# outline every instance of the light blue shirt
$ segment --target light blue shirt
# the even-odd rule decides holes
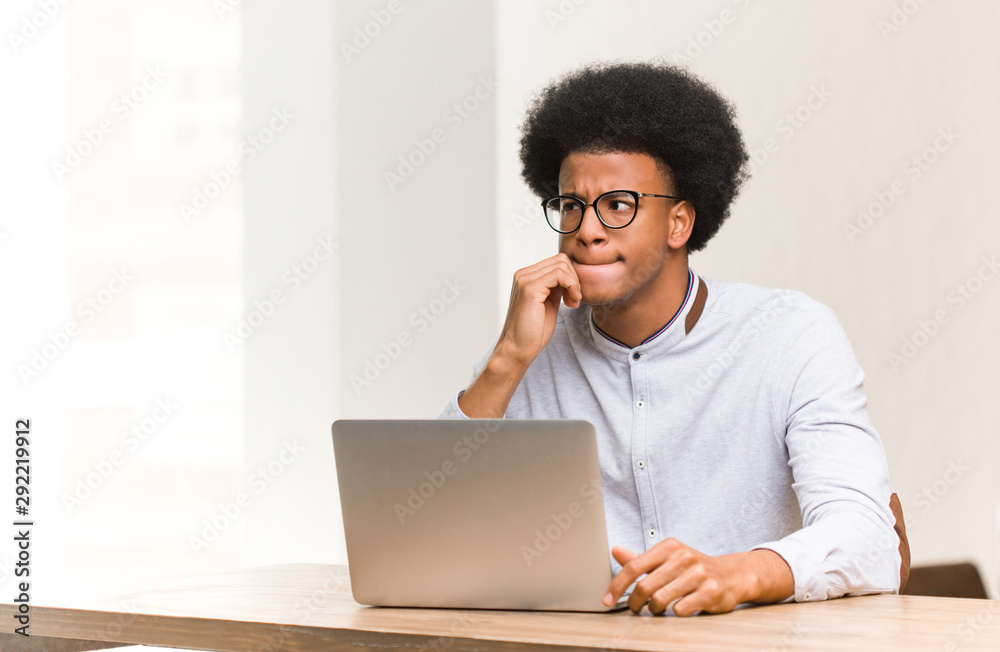
[[[782,556],[793,571],[796,601],[819,600],[847,595],[898,591],[901,560],[890,502],[891,489],[884,448],[867,415],[862,370],[833,311],[801,293],[718,281],[704,282],[708,297],[699,317],[695,305],[701,279],[689,271],[689,288],[681,308],[661,331],[632,349],[603,333],[594,322],[590,306],[560,307],[553,337],[525,373],[504,416],[513,419],[585,419],[594,424],[597,433],[609,543],[640,553],[669,536],[710,556],[767,548]],[[438,418],[464,419],[456,393]],[[493,349],[493,344],[473,367],[473,379],[480,373]],[[622,567],[612,558],[616,575]]]

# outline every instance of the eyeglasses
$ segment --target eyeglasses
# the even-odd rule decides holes
[[[565,234],[574,232],[580,228],[585,210],[589,206],[593,206],[600,222],[610,229],[619,229],[628,226],[634,219],[637,213],[639,197],[656,197],[683,200],[679,197],[626,190],[613,190],[598,196],[592,204],[588,204],[579,198],[566,195],[555,196],[542,202],[548,224],[558,233]]]

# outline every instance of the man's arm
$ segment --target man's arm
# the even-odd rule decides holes
[[[899,539],[894,529],[894,519],[890,506],[891,488],[885,450],[867,415],[863,374],[844,331],[832,311],[817,303],[805,315],[806,322],[798,337],[790,338],[782,354],[773,359],[769,373],[772,416],[787,449],[795,490],[802,516],[803,528],[779,540],[761,544],[757,547],[774,551],[787,561],[795,576],[795,601],[820,600],[848,595],[898,591],[900,580]]]

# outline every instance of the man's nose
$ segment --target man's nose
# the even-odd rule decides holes
[[[606,237],[606,227],[601,221],[594,205],[586,205],[581,218],[581,223],[577,233],[580,238],[588,242]]]

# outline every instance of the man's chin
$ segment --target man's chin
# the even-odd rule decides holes
[[[584,288],[581,304],[589,305],[595,307],[614,307],[625,303],[627,297],[615,292],[607,291],[597,291],[593,290],[589,291]]]

